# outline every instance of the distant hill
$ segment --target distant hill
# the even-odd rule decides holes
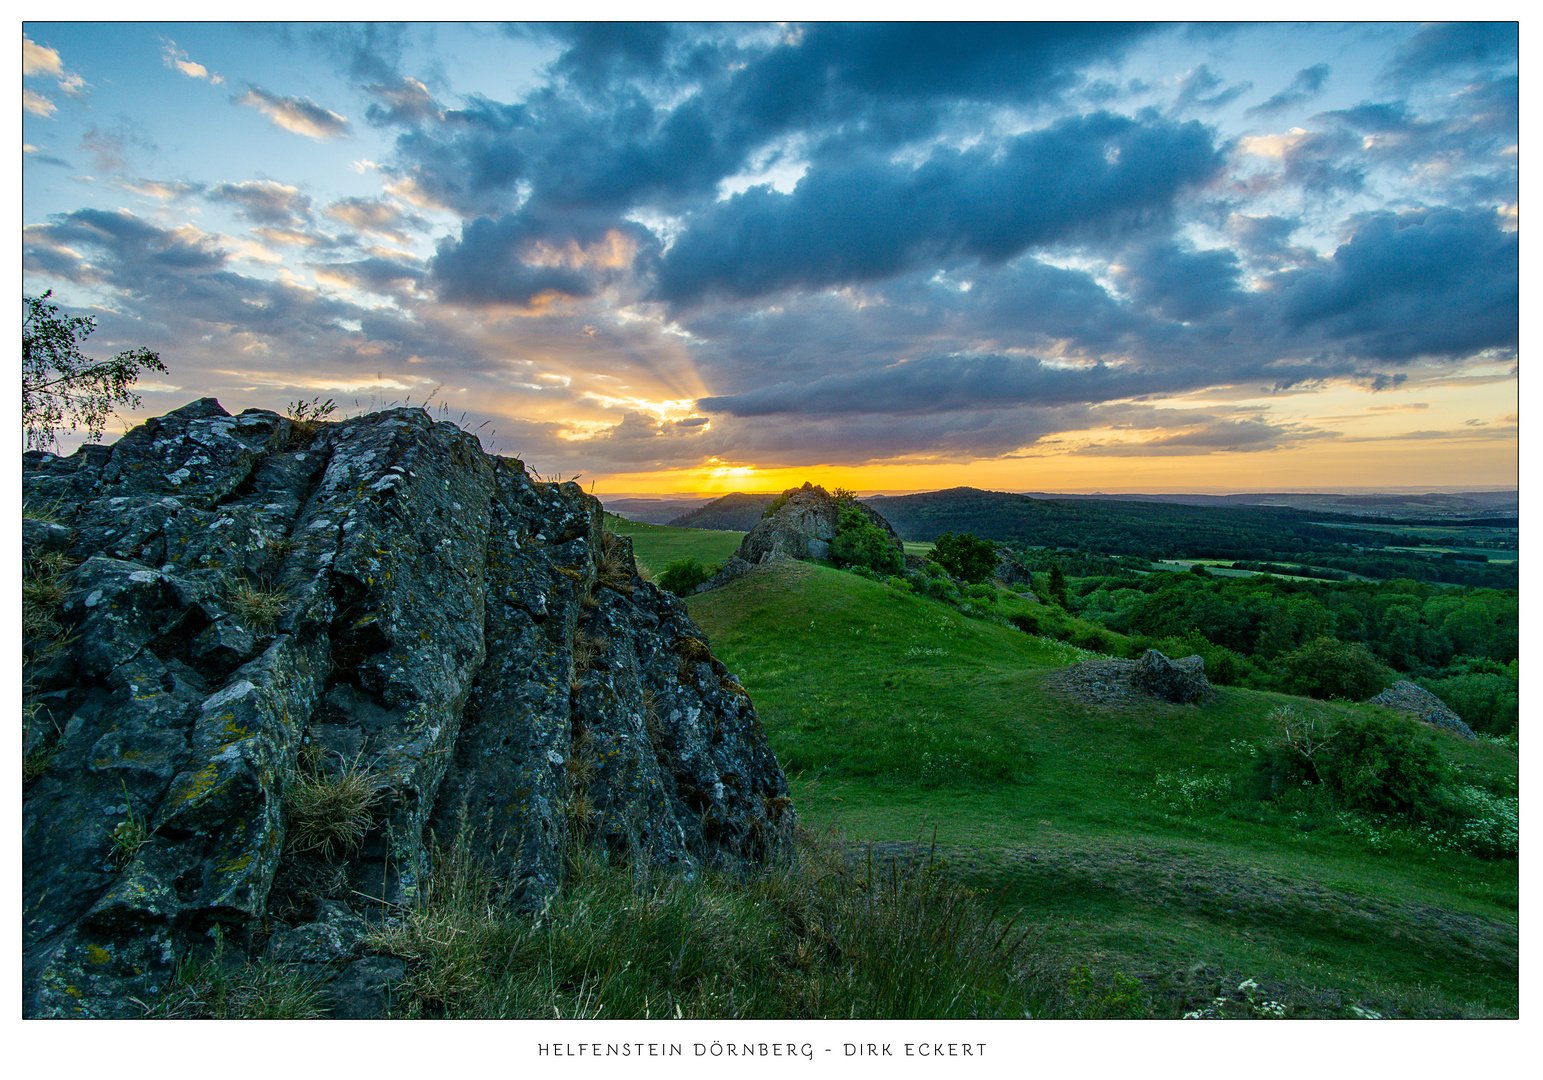
[[[700,507],[709,500],[701,498],[675,497],[650,498],[636,497],[603,500],[605,510],[627,520],[645,522],[653,524],[665,524],[682,515]]]
[[[1492,491],[1432,493],[1369,493],[1269,492],[1216,495],[1185,493],[1144,494],[1058,494],[1042,492],[1022,493],[1034,499],[1156,502],[1215,507],[1265,506],[1379,517],[1426,519],[1516,518],[1520,499],[1516,490]]]
[[[1477,564],[1456,565],[1427,537],[1390,528],[1388,517],[1369,518],[1316,510],[1265,506],[1198,506],[1181,503],[1089,498],[1037,498],[1027,495],[962,487],[920,494],[888,497],[877,502],[878,509],[905,541],[929,541],[946,532],[970,532],[978,537],[1031,547],[1078,549],[1099,554],[1234,560],[1310,561],[1317,565],[1382,579],[1398,577],[1515,589],[1515,565],[1484,567],[1481,555]],[[1452,524],[1476,525],[1472,520]]]
[[[759,522],[765,510],[778,496],[774,493],[731,493],[681,515],[666,523],[671,526],[691,528],[748,532]]]

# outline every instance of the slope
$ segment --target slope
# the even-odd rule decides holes
[[[958,869],[1042,925],[1042,941],[1091,968],[1094,979],[1135,974],[1158,1015],[1173,1015],[1251,977],[1299,1015],[1350,1015],[1349,1004],[1397,1015],[1514,1015],[1516,1004],[1516,862],[1488,862],[1423,843],[1417,834],[1347,817],[1306,820],[1239,799],[1235,786],[1251,755],[1277,735],[1281,705],[1330,717],[1371,707],[1322,703],[1229,688],[1203,708],[1147,701],[1120,707],[1093,705],[1053,689],[1055,671],[1087,655],[824,566],[800,564],[763,568],[689,602],[692,615],[753,696],[805,822],[823,823],[896,852],[934,836]],[[1437,734],[1441,746],[1472,775],[1515,779],[1515,752],[1493,744],[1468,744]]]

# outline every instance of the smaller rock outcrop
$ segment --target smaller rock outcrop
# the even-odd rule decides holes
[[[1215,692],[1205,675],[1203,658],[1197,655],[1171,660],[1159,651],[1149,648],[1137,662],[1131,676],[1134,684],[1148,693],[1178,703],[1192,703],[1202,701],[1214,696]]]
[[[1475,739],[1475,733],[1460,717],[1435,695],[1407,680],[1401,680],[1370,699],[1368,703],[1411,714],[1426,723],[1448,729],[1467,739]]]
[[[1032,572],[1015,559],[1007,550],[999,548],[997,552],[997,564],[992,576],[998,582],[1021,593],[1032,589]]]
[[[802,559],[830,559],[832,544],[836,537],[843,507],[849,505],[862,514],[887,537],[897,552],[903,553],[903,544],[895,531],[883,517],[860,502],[839,499],[820,486],[806,482],[801,488],[788,489],[771,504],[771,512],[749,531],[734,555],[725,561],[719,573],[698,587],[697,592],[708,591],[738,577],[753,567],[779,558]]]

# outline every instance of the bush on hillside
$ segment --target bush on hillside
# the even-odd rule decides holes
[[[967,532],[957,534],[946,532],[938,537],[929,558],[944,568],[949,574],[970,584],[979,584],[992,575],[997,565],[996,545],[988,540],[982,540]]]
[[[1318,717],[1304,717],[1287,705],[1271,715],[1281,723],[1281,738],[1262,750],[1255,759],[1247,786],[1255,798],[1276,799],[1303,788],[1317,787],[1338,805],[1354,810],[1396,814],[1417,819],[1435,819],[1448,814],[1444,789],[1456,774],[1433,740],[1410,721],[1351,715],[1325,726]]]
[[[660,587],[680,597],[687,597],[701,584],[709,579],[717,572],[717,568],[705,566],[694,557],[688,557],[684,559],[672,561],[659,576],[657,583]]]
[[[832,559],[840,567],[865,567],[879,574],[887,575],[900,573],[904,568],[904,557],[888,536],[854,505],[844,505],[838,519],[837,533],[831,544]]]
[[[1317,698],[1363,701],[1391,685],[1397,677],[1393,671],[1376,659],[1364,645],[1320,635],[1280,659],[1279,688],[1288,693]]]

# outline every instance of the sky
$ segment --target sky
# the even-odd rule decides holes
[[[1518,478],[1518,60],[1516,24],[824,23],[261,24],[23,23],[22,290],[98,320],[85,351],[98,359],[143,344],[169,369],[140,380],[143,407],[108,432],[210,395],[231,412],[331,397],[342,416],[393,403],[421,404],[477,433],[486,448],[606,495],[776,490],[807,480],[874,493],[970,486],[1013,491],[1243,491],[1516,485]]]

